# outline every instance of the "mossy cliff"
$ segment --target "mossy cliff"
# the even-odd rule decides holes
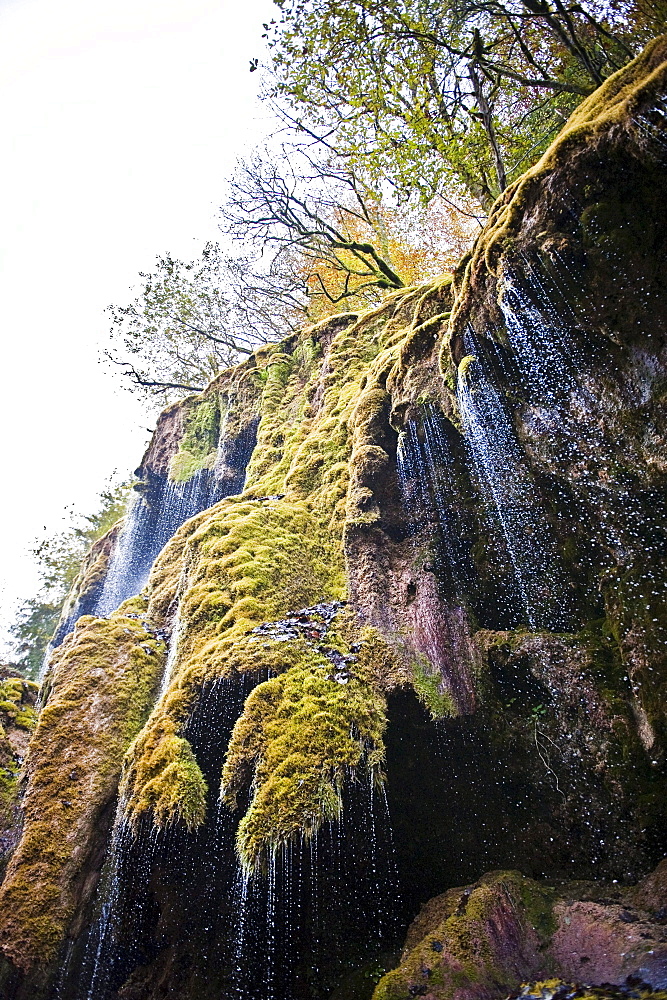
[[[26,755],[29,739],[37,721],[36,703],[38,690],[37,685],[21,676],[10,667],[0,665],[0,872],[4,872],[6,861],[15,847],[20,833],[19,812],[19,777],[21,765]]]
[[[90,894],[101,862],[115,798],[123,755],[145,719],[156,692],[164,662],[164,646],[142,622],[143,603],[138,599],[105,620],[83,616],[53,656],[48,689],[24,772],[26,791],[23,799],[24,833],[8,867],[2,886],[2,945],[16,966],[24,969],[51,962],[74,915],[75,905]]]
[[[57,952],[68,940],[81,956],[114,808],[124,845],[115,877],[127,900],[141,899],[112,962],[109,997],[202,1000],[232,995],[233,966],[246,945],[229,943],[244,921],[230,914],[244,891],[274,929],[270,946],[250,928],[251,963],[273,969],[276,953],[295,956],[283,986],[290,996],[369,998],[400,930],[435,895],[412,928],[400,965],[377,985],[376,1000],[499,998],[526,979],[584,980],[581,968],[566,964],[567,949],[593,961],[595,923],[608,928],[609,979],[638,974],[659,985],[663,960],[655,875],[648,910],[612,888],[640,880],[666,852],[665,635],[667,300],[664,95],[667,78],[667,40],[662,38],[583,104],[544,158],[498,202],[472,253],[455,275],[393,294],[369,312],[337,316],[269,347],[223,375],[203,394],[165,410],[139,472],[149,503],[158,482],[186,482],[209,475],[228,480],[230,494],[182,524],[157,557],[143,594],[103,620],[85,616],[55,655],[26,766],[25,825],[0,895],[0,936],[10,997],[48,996]],[[316,896],[319,863],[332,887],[323,931]],[[59,985],[59,1000],[81,996],[76,970]],[[607,879],[606,903],[572,880]],[[636,949],[621,956],[623,925],[639,925]],[[371,950],[366,923],[377,908],[383,920]],[[256,991],[278,996],[260,975]],[[323,961],[307,961],[326,938]],[[595,976],[607,975],[599,945]]]
[[[520,362],[501,389],[531,474],[540,487],[568,571],[576,581],[578,617],[599,617],[601,633],[616,644],[632,696],[632,709],[643,745],[656,764],[665,755],[667,662],[664,656],[665,540],[665,394],[667,319],[667,221],[664,192],[665,150],[664,96],[667,85],[667,42],[664,35],[582,104],[546,155],[498,201],[487,228],[457,276],[455,305],[440,362],[450,385],[460,364],[480,365],[469,352],[473,330],[476,351],[496,383],[503,365],[518,353]],[[545,342],[536,344],[539,326],[546,334]]]
[[[290,837],[315,830],[336,813],[336,784],[359,766],[377,769],[383,758],[384,690],[410,679],[411,644],[395,635],[392,643],[368,641],[368,623],[350,611],[344,624],[344,636],[332,634],[323,642],[309,644],[299,635],[286,644],[280,636],[258,641],[253,629],[319,603],[335,602],[347,597],[344,532],[379,522],[384,515],[367,480],[374,478],[376,490],[384,472],[397,503],[396,484],[386,440],[389,396],[383,384],[400,362],[400,349],[423,321],[422,311],[447,293],[447,285],[438,284],[398,298],[370,315],[334,319],[278,351],[270,349],[257,356],[256,378],[263,388],[258,436],[243,495],[227,499],[182,527],[157,562],[149,587],[151,616],[165,620],[178,600],[179,640],[170,689],[129,754],[122,786],[132,820],[149,810],[158,826],[181,818],[191,827],[203,820],[204,780],[194,781],[192,767],[177,766],[185,750],[175,739],[204,684],[229,675],[283,675],[259,685],[238,724],[227,773],[235,792],[224,793],[235,802],[241,775],[253,789],[252,803],[239,831],[239,853],[250,868]],[[331,655],[356,643],[361,648],[342,685],[332,674]],[[281,734],[278,719],[288,719],[295,710],[304,730]],[[359,734],[351,741],[350,726]]]

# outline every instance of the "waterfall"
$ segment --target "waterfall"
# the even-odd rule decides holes
[[[557,629],[567,616],[568,599],[554,535],[547,518],[541,495],[534,482],[523,451],[518,441],[504,400],[490,378],[479,348],[470,332],[466,338],[467,364],[460,366],[457,389],[459,406],[472,468],[476,475],[484,519],[491,530],[498,529],[507,551],[516,583],[517,595],[529,626],[534,629]],[[511,603],[515,596],[508,594],[505,599]]]
[[[398,882],[385,789],[377,787],[371,774],[350,781],[343,792],[343,807],[340,821],[327,823],[309,840],[302,839],[279,850],[268,862],[268,870],[248,876],[237,868],[233,886],[234,933],[231,996],[236,1000],[294,1000],[303,994],[303,984],[314,980],[320,989],[332,988],[336,981],[336,956],[344,949],[349,959],[362,962],[394,942],[398,928],[396,914]]]
[[[435,697],[442,702],[439,710],[433,701],[432,710],[445,712],[453,708],[464,713],[474,710],[474,695],[470,672],[473,656],[466,603],[473,575],[469,549],[469,533],[461,507],[460,476],[451,442],[441,413],[428,403],[424,408],[421,422],[410,420],[399,438],[397,465],[399,484],[412,538],[413,563],[423,571],[412,584],[416,593],[406,609],[416,650],[426,655],[428,663],[422,664],[424,684],[433,689]],[[444,705],[449,698],[454,704]]]
[[[54,648],[58,646],[83,614],[105,616],[116,610],[123,601],[139,593],[145,586],[153,563],[162,549],[183,523],[226,497],[236,495],[243,491],[247,467],[256,443],[258,418],[253,419],[236,435],[227,434],[228,416],[227,412],[221,426],[215,468],[201,470],[184,483],[175,483],[163,476],[149,475],[148,483],[142,483],[141,493],[135,491],[130,502],[122,530],[114,547],[102,588],[78,601],[67,618],[59,624],[45,656],[45,665]]]
[[[64,1000],[111,1000],[131,975],[133,987],[141,992],[144,974],[147,984],[181,975],[171,964],[173,946],[184,947],[189,963],[188,994],[207,1000],[223,996],[241,1000],[291,1000],[302,994],[303,982],[335,980],[341,947],[361,964],[370,954],[394,945],[398,930],[395,913],[398,883],[385,794],[370,774],[349,781],[343,795],[344,808],[341,822],[327,824],[311,841],[301,840],[277,852],[264,871],[247,876],[240,867],[234,844],[239,817],[218,801],[222,763],[232,728],[252,687],[265,678],[244,676],[219,680],[206,685],[182,734],[190,741],[209,786],[207,823],[193,834],[176,827],[157,832],[147,817],[134,832],[127,827],[120,804],[104,876],[98,889],[95,921],[65,975],[60,994]]]
[[[147,499],[137,494],[133,497],[120,538],[112,556],[102,590],[95,609],[96,615],[103,616],[112,612],[126,599],[140,592],[146,584],[153,563],[164,546],[185,521],[211,506],[224,495],[218,482],[210,470],[201,470],[185,483],[173,483],[168,480],[161,481],[151,490]]]
[[[180,638],[183,630],[183,625],[180,612],[180,601],[179,601],[173,621],[167,656],[159,692],[159,699],[165,696],[170,684],[173,672],[178,656]]]
[[[648,140],[649,147],[652,143],[658,160],[664,158],[667,151],[667,139],[664,134],[667,127],[667,106],[664,100],[658,97],[654,100],[654,105],[643,113],[635,116],[632,120],[639,130],[644,140]]]
[[[618,474],[618,455],[601,426],[600,405],[598,401],[600,371],[610,367],[591,344],[585,356],[575,333],[584,323],[567,302],[557,273],[549,273],[539,258],[523,260],[529,292],[525,290],[516,275],[505,272],[499,304],[504,317],[511,357],[531,410],[530,417],[538,434],[547,435],[560,464],[569,466],[571,490],[582,502],[577,515],[587,519],[589,530],[622,558],[644,535],[644,515],[638,508],[628,481]],[[591,357],[597,360],[596,372],[591,375]]]
[[[203,828],[191,834],[177,827],[158,830],[146,816],[135,829],[130,829],[124,817],[123,802],[118,804],[111,846],[97,893],[96,914],[77,963],[73,962],[63,995],[74,1000],[108,1000],[135,968],[144,965],[147,955],[158,956],[175,935],[195,929],[202,966],[206,966],[208,949],[214,949],[217,936],[231,938],[229,911],[221,911],[220,902],[229,895],[230,872],[236,868],[234,837],[236,823],[228,812],[220,818],[217,812],[217,794],[224,753],[233,726],[257,678],[223,678],[205,686],[183,734],[191,744],[209,782],[208,812],[213,817]],[[171,911],[175,899],[179,903],[179,912]]]
[[[470,556],[465,541],[465,527],[461,516],[460,503],[454,487],[458,474],[454,454],[444,426],[444,418],[430,403],[424,409],[421,427],[414,421],[409,421],[399,439],[397,458],[398,475],[402,498],[409,515],[413,530],[425,526],[433,548],[433,556],[454,597],[459,598],[471,574]]]

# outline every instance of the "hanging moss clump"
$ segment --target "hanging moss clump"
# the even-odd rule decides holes
[[[337,674],[327,660],[318,665],[294,667],[278,677],[259,685],[251,694],[232,735],[223,774],[222,798],[232,808],[236,808],[243,794],[252,788],[252,799],[239,827],[237,844],[243,867],[251,871],[291,841],[312,836],[324,822],[341,819],[343,783],[353,780],[362,767],[380,779],[384,751],[382,738],[386,724],[385,702],[364,677]]]

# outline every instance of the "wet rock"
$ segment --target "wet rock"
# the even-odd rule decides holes
[[[488,1000],[492,997],[519,996],[543,1000],[560,1000],[583,995],[579,984],[606,984],[600,995],[636,996],[632,989],[659,990],[667,987],[667,930],[652,919],[652,913],[627,905],[638,897],[650,900],[665,871],[665,862],[637,887],[608,892],[607,902],[594,901],[605,898],[605,887],[589,883],[572,883],[555,887],[542,885],[515,872],[490,873],[471,886],[451,890],[427,903],[409,928],[400,966],[385,976],[378,985],[373,1000],[396,1000],[413,995],[423,984],[423,968],[430,968],[428,995],[435,1000]],[[532,979],[536,988],[521,986]],[[439,957],[434,967],[434,953]]]
[[[628,976],[638,976],[658,989],[667,985],[667,933],[645,918],[635,915],[631,923],[626,922],[627,909],[617,906],[606,906],[588,901],[569,903],[558,902],[554,909],[557,927],[550,944],[549,951],[558,974],[564,979],[594,983],[624,984]]]

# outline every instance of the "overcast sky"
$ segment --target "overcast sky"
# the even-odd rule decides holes
[[[33,539],[62,527],[66,507],[90,513],[109,473],[132,471],[139,461],[153,421],[97,360],[108,337],[107,304],[127,302],[139,271],[151,270],[156,256],[166,251],[190,260],[206,240],[217,236],[215,217],[232,164],[270,129],[267,109],[256,100],[259,73],[249,73],[249,59],[262,56],[261,25],[275,10],[267,0],[0,0],[0,294],[4,367],[0,397],[3,452],[0,533],[0,615],[6,624],[17,601],[35,592],[36,574],[28,553]]]

